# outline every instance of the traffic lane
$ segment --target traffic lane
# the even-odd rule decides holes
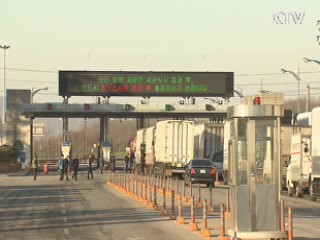
[[[95,174],[93,180],[86,180],[86,174],[80,173],[78,181],[59,181],[56,175],[50,175],[38,176],[37,181],[33,181],[31,176],[19,177],[12,177],[1,181],[2,185],[0,188],[0,234],[2,239],[138,239],[153,239],[157,240],[164,239],[177,239],[182,238],[198,240],[204,238],[176,225],[176,223],[163,216],[158,213],[148,209],[116,192],[108,189],[104,189],[105,178],[105,174]]]
[[[320,240],[320,230],[318,226],[320,217],[320,211],[319,202],[312,202],[306,198],[287,197],[282,195],[282,197],[285,201],[286,211],[285,210],[286,218],[286,229],[288,229],[288,207],[293,207],[293,217],[294,233],[295,239],[304,240],[309,239],[316,240]],[[228,187],[224,185],[220,185],[212,189],[213,203],[214,203],[215,211],[214,210],[215,216],[209,213],[208,218],[208,226],[216,226],[221,223],[216,221],[217,216],[220,212],[220,204],[224,203],[226,207],[227,200],[226,202],[227,191]],[[200,197],[203,201],[205,199],[210,200],[210,188],[207,188],[206,185],[200,185],[200,189],[198,184],[194,184],[192,192],[195,199],[195,205],[196,207],[199,199],[199,188],[200,190]],[[183,216],[189,218],[190,218],[190,207],[183,208]],[[197,207],[195,209],[196,218],[201,219],[202,215],[201,209]],[[189,199],[190,193],[190,189],[188,186],[186,189],[186,195]],[[226,227],[229,228],[230,226],[230,221],[226,220]],[[179,188],[181,190],[181,185],[184,183],[181,180]],[[212,231],[215,236],[217,232]]]

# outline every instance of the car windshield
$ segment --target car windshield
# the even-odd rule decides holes
[[[212,162],[211,164],[210,160],[204,159],[194,159],[196,160],[192,160],[191,165],[192,166],[212,166]]]

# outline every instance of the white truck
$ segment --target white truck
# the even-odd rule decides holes
[[[303,135],[300,133],[291,135],[291,153],[290,164],[288,165],[286,183],[287,183],[288,195],[292,196],[295,192],[297,197],[303,197],[304,192],[308,192],[310,186],[311,172],[312,171],[310,146],[311,140],[311,135]]]
[[[316,200],[320,193],[320,107],[317,107],[312,110],[312,135],[311,152],[312,170],[310,180],[310,196],[312,201]]]
[[[136,169],[148,174],[155,174],[163,176],[182,175],[184,174],[186,164],[193,158],[194,148],[194,124],[192,121],[178,120],[168,120],[157,122],[156,126],[138,130],[135,142],[135,161]]]
[[[194,126],[194,157],[201,158],[212,158],[213,154],[222,150],[223,149],[224,127],[224,123],[208,122],[206,123],[199,124]]]
[[[287,178],[288,173],[287,173],[290,162],[291,154],[291,140],[292,135],[299,134],[306,137],[311,136],[311,126],[305,125],[306,121],[302,121],[304,122],[300,122],[296,123],[299,125],[288,125],[290,124],[281,125],[281,167],[282,185],[282,189],[284,189],[288,188],[288,176]],[[299,117],[300,113],[298,116]]]

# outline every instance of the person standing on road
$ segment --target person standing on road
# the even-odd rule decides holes
[[[76,155],[76,156],[73,160],[72,164],[74,173],[73,172],[72,179],[78,180],[77,179],[77,175],[78,171],[79,163],[78,155]]]
[[[61,160],[62,164],[61,174],[60,178],[61,182],[64,178],[64,175],[66,175],[66,180],[69,181],[68,176],[69,158],[68,160],[69,156],[67,156],[67,157]]]
[[[129,169],[129,153],[127,152],[124,158],[125,166],[124,172],[125,171],[127,173]]]
[[[103,173],[104,163],[104,159],[102,155],[100,158],[100,163],[99,167],[100,165],[100,171],[102,175]]]
[[[63,169],[64,155],[62,154],[58,162],[58,166],[60,173],[60,181],[64,179],[63,178],[64,173]]]
[[[89,175],[91,174],[91,179],[93,179],[93,175],[92,166],[94,160],[93,155],[89,154],[87,162],[88,170],[87,179],[89,179]]]
[[[116,162],[114,153],[112,151],[110,154],[110,160],[111,168],[112,172],[115,172],[115,166]]]
[[[35,181],[37,176],[38,164],[38,159],[36,154],[35,153],[32,161],[33,176],[33,180]]]

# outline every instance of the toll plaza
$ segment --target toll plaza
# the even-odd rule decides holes
[[[59,118],[63,119],[63,142],[70,142],[68,135],[69,128],[68,118],[100,118],[100,135],[98,143],[98,158],[103,155],[103,149],[100,149],[104,142],[109,142],[107,138],[108,126],[109,118],[137,118],[137,129],[145,127],[145,120],[148,118],[170,118],[175,119],[198,118],[218,118],[222,120],[226,117],[227,104],[195,104],[195,97],[207,98],[210,97],[223,97],[228,103],[228,98],[233,96],[234,92],[234,72],[169,72],[137,71],[59,71],[59,94],[63,99],[62,103],[53,102],[41,103],[30,103],[24,102],[21,107],[21,114],[30,120],[30,132],[33,132],[33,120],[36,118]],[[191,100],[191,104],[171,104],[165,103],[153,104],[149,104],[149,98],[154,96],[161,97],[181,97],[188,100]],[[69,98],[73,96],[91,96],[98,97],[98,103],[87,103],[81,104],[69,103]],[[142,97],[146,100],[136,103],[129,100],[125,104],[114,103],[110,103],[109,100],[111,96],[124,97]],[[32,155],[33,137],[30,133],[30,159]],[[105,101],[103,103],[99,102],[102,97]]]
[[[229,170],[228,183],[230,187],[230,196],[231,226],[228,231],[228,235],[235,239],[272,239],[285,238],[286,234],[281,232],[280,183],[280,119],[283,115],[283,105],[277,104],[260,104],[260,99],[256,99],[254,104],[241,104],[228,107],[227,118],[230,123],[230,138],[228,142],[228,160]]]

